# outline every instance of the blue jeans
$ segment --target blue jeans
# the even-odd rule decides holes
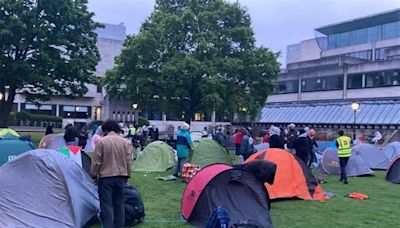
[[[178,156],[178,159],[175,172],[174,175],[177,176],[182,170],[183,165],[186,163],[186,158],[179,158]]]
[[[100,214],[103,225],[104,228],[120,228],[124,227],[125,219],[124,189],[127,178],[128,177],[117,176],[113,177],[108,177],[100,178],[98,182],[98,191],[99,195],[100,203],[101,214]]]

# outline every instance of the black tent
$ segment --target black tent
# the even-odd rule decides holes
[[[213,210],[219,207],[224,207],[228,212],[231,225],[244,224],[252,224],[256,227],[264,227],[266,228],[273,227],[269,211],[269,199],[268,194],[264,186],[262,181],[249,170],[244,167],[241,168],[237,167],[233,168],[222,164],[215,164],[206,167],[199,171],[189,183],[184,192],[182,200],[182,213],[184,217],[190,223],[197,226],[204,226]],[[275,165],[273,165],[273,176],[275,172]]]
[[[388,169],[386,177],[386,180],[393,183],[400,184],[400,156],[399,156],[391,163]]]

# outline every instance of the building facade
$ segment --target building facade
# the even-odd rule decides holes
[[[262,110],[259,122],[284,125],[294,122],[304,126],[309,125],[333,128],[350,128],[355,123],[356,127],[362,129],[400,129],[400,9],[321,27],[316,29],[317,38],[303,41],[287,46],[287,65],[280,75],[275,93],[268,97],[267,104]],[[351,108],[351,102],[360,102],[360,108],[355,114]],[[328,107],[336,107],[325,113],[320,112]],[[295,113],[289,114],[295,109]]]
[[[13,111],[17,112],[24,111],[30,113],[52,115],[63,117],[64,124],[69,121],[77,123],[85,123],[94,120],[101,120],[112,117],[112,113],[119,113],[118,109],[131,109],[131,107],[127,107],[120,104],[118,107],[111,107],[109,101],[105,92],[101,86],[90,84],[87,85],[88,91],[83,97],[74,100],[61,96],[53,96],[49,101],[37,103],[30,103],[26,101],[24,96],[20,94],[16,95],[14,102]],[[122,24],[115,25],[111,24],[104,24],[104,28],[95,30],[98,35],[97,44],[101,59],[96,68],[96,77],[104,77],[106,71],[114,66],[114,58],[120,54],[124,40],[126,36],[126,27]],[[129,119],[133,118],[133,112],[129,111]],[[125,118],[128,119],[128,112],[124,112]],[[122,110],[121,112],[121,119],[122,117]]]

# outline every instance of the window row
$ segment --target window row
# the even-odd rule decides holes
[[[376,26],[365,28],[360,29],[342,33],[334,34],[328,36],[328,49],[340,48],[343,47],[361,44],[373,42],[381,40],[385,40],[400,37],[400,21],[396,21],[398,22],[394,22]]]
[[[394,71],[372,72],[360,74],[354,74],[348,75],[347,80],[347,88],[350,89],[369,88],[389,86],[400,86],[400,70],[396,70]],[[306,79],[301,80],[301,91],[304,92],[325,91],[334,90],[342,90],[344,87],[343,75],[336,76],[322,77]],[[278,82],[274,94],[297,93],[299,90],[299,80],[291,80],[289,81],[284,81]]]
[[[92,116],[92,111],[90,106],[78,106],[60,105],[59,108],[59,116],[66,118],[84,118],[82,119],[91,118]],[[22,110],[26,112],[34,114],[53,115],[55,116],[57,112],[57,105],[45,104],[24,103],[26,104],[21,104],[21,110]],[[14,109],[17,109],[17,106],[15,106]]]

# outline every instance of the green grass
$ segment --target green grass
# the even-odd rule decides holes
[[[333,199],[326,201],[306,201],[293,199],[289,200],[284,200],[272,203],[271,212],[273,223],[277,228],[294,227],[400,227],[400,222],[397,217],[400,200],[400,186],[389,183],[384,180],[385,171],[377,171],[375,176],[357,177],[349,177],[349,185],[344,185],[339,182],[337,176],[320,175],[327,179],[328,183],[322,185],[323,190],[332,192],[336,195]],[[172,172],[156,173],[151,173],[133,172],[131,183],[136,186],[142,195],[145,204],[146,214],[145,223],[138,227],[191,227],[187,224],[182,223],[180,216],[180,202],[182,193],[186,184],[180,181],[163,181],[155,180],[156,175],[166,176]],[[346,194],[355,191],[369,195],[370,199],[363,201],[356,200],[345,197]]]

